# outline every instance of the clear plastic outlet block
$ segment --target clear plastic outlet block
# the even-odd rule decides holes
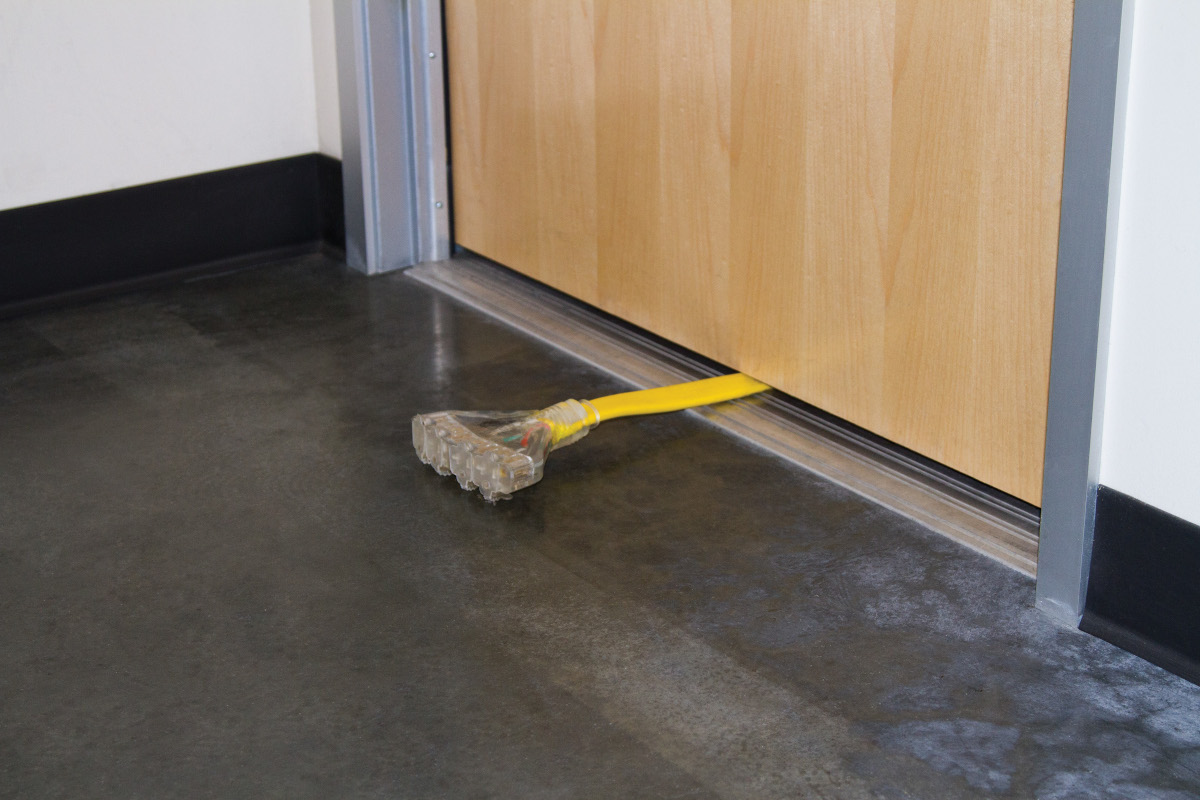
[[[447,411],[416,415],[412,419],[413,444],[419,458],[442,475],[454,475],[464,490],[478,489],[484,498],[491,502],[510,498],[512,493],[542,480],[546,456],[555,449],[577,441],[589,432],[587,409],[578,401],[568,400],[540,411],[500,412]]]

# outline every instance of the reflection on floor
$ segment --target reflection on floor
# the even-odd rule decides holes
[[[368,280],[318,257],[0,323],[0,797],[10,797],[897,797],[1188,798],[1200,791],[1200,689],[1078,631],[1058,627],[1032,609],[1032,581],[720,433],[690,414],[634,419],[603,426],[550,460],[545,481],[494,507],[420,464],[410,450],[408,419],[415,411],[482,407],[527,408],[624,389],[606,376],[395,274]]]

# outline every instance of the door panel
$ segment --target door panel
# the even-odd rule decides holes
[[[740,278],[734,282],[736,351],[745,370],[830,412],[882,434],[886,307],[885,296],[892,91],[893,3],[834,2],[749,4],[734,16],[735,74],[733,159],[734,259]]]
[[[729,346],[729,242],[730,6],[728,0],[665,3],[630,0],[597,0],[597,118],[605,121],[598,129],[600,263],[598,304],[611,312],[726,363],[734,356]]]
[[[1072,7],[1070,0],[830,0],[823,2],[576,0],[447,0],[456,233],[459,243],[1030,502],[1039,503]]]
[[[910,0],[897,4],[896,69],[894,82],[888,263],[891,274],[887,310],[884,430],[899,442],[922,442],[919,451],[1037,504],[1040,500],[1062,165],[1071,8],[1061,3],[932,3]]]
[[[449,74],[451,119],[465,121],[452,132],[455,233],[459,243],[589,302],[597,303],[596,142],[593,8],[590,0],[523,0],[519,2],[451,3],[446,10],[452,67]]]

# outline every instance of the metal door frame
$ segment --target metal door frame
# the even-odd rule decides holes
[[[426,261],[441,260],[450,257],[450,218],[441,4],[436,0],[336,0],[334,8],[342,143],[343,184],[345,200],[347,261],[351,266],[369,274],[390,271]]]
[[[1083,613],[1090,565],[1099,474],[1113,274],[1115,265],[1134,0],[1075,0],[1049,390],[1036,598],[1038,607],[1057,620],[1078,627]]]

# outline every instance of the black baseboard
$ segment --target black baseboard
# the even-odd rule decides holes
[[[0,211],[0,316],[133,287],[250,260],[313,250],[323,245],[344,249],[344,227],[340,162],[323,154],[309,154],[37,205]]]
[[[1194,683],[1200,683],[1200,527],[1113,489],[1101,486],[1098,493],[1092,559],[1082,629],[1132,652]]]

